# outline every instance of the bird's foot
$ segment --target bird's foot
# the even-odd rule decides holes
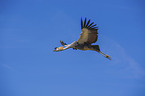
[[[111,57],[110,56],[106,54],[105,57],[109,59],[110,61],[111,59]]]
[[[111,59],[111,57],[110,56],[106,54],[105,57],[109,59],[110,61]]]

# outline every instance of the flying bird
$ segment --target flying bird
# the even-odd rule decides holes
[[[79,49],[80,50],[91,50],[95,51],[99,53],[103,56],[109,59],[110,61],[111,59],[111,57],[109,55],[105,54],[104,53],[100,51],[99,45],[92,45],[92,43],[95,43],[97,41],[98,37],[98,27],[95,25],[98,25],[93,23],[95,22],[90,23],[90,18],[87,22],[87,18],[85,18],[84,23],[81,17],[81,29],[82,31],[80,36],[78,40],[71,43],[72,44],[67,44],[62,41],[60,41],[60,42],[62,46],[61,47],[57,47],[52,51],[59,52],[57,51],[62,51],[67,49],[72,48],[75,50]]]

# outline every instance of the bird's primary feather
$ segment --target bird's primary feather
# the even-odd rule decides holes
[[[86,28],[89,24],[90,23],[90,19],[89,19],[86,26],[85,26]]]
[[[95,23],[93,21],[88,27],[88,28],[93,24]]]

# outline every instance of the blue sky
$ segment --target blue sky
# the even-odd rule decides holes
[[[3,96],[145,96],[145,55],[144,57],[145,41],[145,1],[143,0],[72,0],[59,0],[55,1],[45,0],[1,0],[0,3],[0,70],[0,95]],[[68,44],[78,39],[80,35],[81,31],[80,21],[81,17],[85,18],[86,17],[98,24],[99,28],[99,40],[95,43],[100,46],[102,52],[109,54],[112,58],[111,62],[96,52],[90,51],[82,51],[69,49],[61,52],[53,52],[52,50],[60,45],[59,41],[62,40]]]

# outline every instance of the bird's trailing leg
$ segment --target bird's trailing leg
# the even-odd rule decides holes
[[[111,57],[109,55],[105,54],[104,53],[100,51],[99,45],[91,45],[91,48],[92,46],[94,50],[95,48],[95,52],[96,51],[106,58],[109,58],[107,59],[111,60]]]
[[[104,52],[98,51],[96,51],[106,58],[109,58],[107,59],[111,60],[111,57],[109,55],[102,53]]]

